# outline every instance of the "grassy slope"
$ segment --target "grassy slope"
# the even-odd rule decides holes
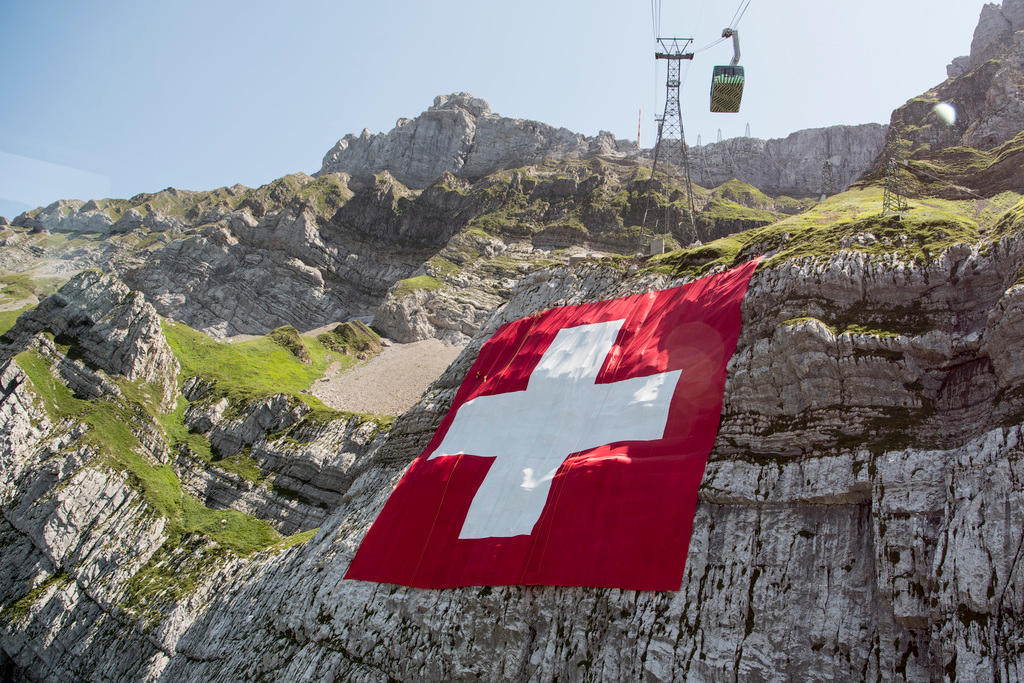
[[[301,392],[309,389],[313,382],[323,375],[330,362],[339,361],[345,369],[356,362],[356,358],[336,353],[315,338],[300,336],[301,342],[309,357],[309,362],[304,362],[285,345],[274,341],[274,333],[261,338],[233,343],[219,342],[183,324],[164,319],[163,327],[168,343],[181,365],[183,378],[199,377],[216,383],[212,391],[216,398],[226,397],[234,404],[243,404],[277,394],[286,394],[304,402],[318,411],[330,411],[317,398]]]
[[[206,507],[195,497],[183,491],[172,466],[153,462],[139,453],[140,444],[130,425],[153,419],[152,405],[127,397],[123,400],[98,399],[86,400],[76,398],[69,388],[51,374],[47,361],[30,349],[15,356],[19,365],[24,369],[47,412],[56,421],[72,418],[89,426],[81,440],[97,452],[105,464],[115,470],[127,472],[130,484],[140,492],[149,506],[168,519],[169,537],[180,539],[183,534],[202,534],[240,555],[246,555],[278,542],[282,537],[266,522],[233,510],[213,510]],[[137,396],[146,392],[147,387],[137,386]]]
[[[29,305],[15,310],[0,311],[0,335],[6,333],[15,323],[20,314],[33,307]]]
[[[677,276],[700,276],[718,267],[728,267],[763,253],[775,252],[762,267],[771,267],[785,260],[797,258],[825,259],[843,248],[878,256],[893,254],[906,261],[923,263],[954,243],[977,243],[996,238],[1005,232],[1003,216],[1019,204],[1021,194],[1007,192],[985,200],[951,200],[932,198],[911,199],[909,212],[901,219],[880,216],[882,189],[876,185],[851,190],[830,198],[804,213],[786,218],[770,225],[729,236],[701,246],[675,251],[650,260],[649,268]]]

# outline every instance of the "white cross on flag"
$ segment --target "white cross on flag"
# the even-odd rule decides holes
[[[726,367],[740,333],[740,306],[757,261],[677,288],[589,304],[561,307],[502,326],[483,347],[428,447],[411,465],[372,526],[348,569],[347,578],[438,588],[472,585],[540,584],[602,586],[635,589],[677,590],[681,582],[699,485],[719,424]]]

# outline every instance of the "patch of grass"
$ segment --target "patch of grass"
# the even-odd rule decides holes
[[[946,248],[957,243],[977,244],[984,238],[990,239],[1019,229],[1024,223],[1024,206],[1018,203],[1007,215],[1000,213],[1021,197],[1012,192],[989,199],[951,200],[935,198],[911,200],[911,209],[901,218],[880,215],[883,189],[876,186],[863,186],[829,198],[805,212],[768,225],[737,233],[705,245],[674,251],[648,260],[648,269],[677,277],[699,277],[717,268],[733,266],[759,255],[771,252],[771,257],[761,266],[771,268],[794,259],[827,260],[842,250],[863,252],[873,257],[895,257],[905,262],[924,263],[936,257]],[[866,329],[876,332],[887,329],[873,324]],[[855,320],[850,323],[862,324],[866,321]],[[994,234],[986,232],[995,226]]]
[[[277,543],[282,537],[268,523],[241,512],[232,509],[214,510],[206,507],[191,495],[183,495],[182,500],[182,519],[184,530],[189,533],[199,533],[214,539],[221,545],[243,557]]]
[[[9,273],[0,274],[0,301],[15,302],[33,298],[41,299],[54,293],[66,280],[62,278],[47,277],[43,278],[35,278],[25,273]]]
[[[728,220],[740,220],[772,222],[777,218],[776,214],[766,210],[745,206],[727,199],[716,198],[711,200],[698,215],[707,221]]]
[[[16,273],[9,273],[0,276],[0,295],[12,301],[17,301],[26,299],[35,296],[36,290],[30,277],[24,274]]]
[[[213,460],[212,446],[207,438],[202,434],[190,431],[185,424],[185,414],[190,403],[183,396],[179,396],[175,408],[172,412],[157,416],[158,421],[167,437],[168,446],[173,449],[183,445],[205,462],[209,462]]]
[[[1014,206],[1003,214],[997,222],[994,229],[994,235],[996,238],[1014,234],[1019,234],[1024,228],[1024,199],[1017,202]]]
[[[462,232],[463,235],[476,239],[487,240],[491,238],[491,236],[488,232],[478,225],[474,225],[473,227],[466,227]]]
[[[755,187],[747,183],[735,179],[731,179],[714,188],[711,192],[712,197],[747,207],[758,208],[766,208],[773,206],[773,200]]]
[[[718,267],[730,267],[735,264],[743,246],[743,241],[735,236],[728,236],[703,245],[666,253],[650,258],[646,269],[675,277],[699,277]]]
[[[416,291],[429,291],[439,289],[445,284],[442,281],[434,277],[427,275],[421,275],[401,280],[394,285],[393,296],[396,298],[403,298],[411,294]]]
[[[212,399],[227,398],[234,405],[243,405],[279,394],[289,395],[315,409],[329,410],[316,398],[304,392],[322,375],[332,360],[340,361],[344,368],[353,365],[357,360],[349,356],[339,356],[315,338],[302,337],[303,344],[311,357],[308,363],[302,362],[292,353],[268,337],[233,343],[219,342],[183,324],[164,319],[162,323],[164,334],[182,369],[182,378],[198,377],[215,383],[211,393]]]
[[[440,278],[450,278],[459,274],[461,268],[446,257],[438,255],[433,257],[428,261],[428,265],[434,275]]]
[[[283,550],[304,544],[310,540],[315,536],[320,528],[316,527],[305,531],[294,534],[283,539],[272,547],[276,550]]]
[[[27,617],[30,609],[51,587],[62,587],[68,585],[72,580],[71,576],[63,572],[59,572],[49,576],[38,585],[23,596],[5,607],[0,613],[1,616],[13,622],[22,621]]]
[[[18,317],[23,313],[34,308],[31,304],[15,310],[0,311],[0,335],[2,335],[13,327]]]

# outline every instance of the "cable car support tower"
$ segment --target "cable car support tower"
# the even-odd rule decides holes
[[[694,217],[695,213],[688,150],[685,138],[680,106],[681,65],[684,60],[693,60],[695,54],[688,50],[693,42],[693,38],[657,38],[662,50],[655,52],[655,60],[665,60],[667,65],[665,106],[663,116],[656,120],[658,124],[658,135],[654,150],[650,181],[648,181],[647,202],[644,214],[641,236],[642,241],[650,205],[650,184],[653,180],[660,160],[667,165],[673,165],[682,170],[687,197],[687,212],[691,230],[695,239],[699,239]],[[667,219],[665,228],[670,231]]]

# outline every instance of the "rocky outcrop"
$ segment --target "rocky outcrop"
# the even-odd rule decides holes
[[[238,419],[224,419],[222,410],[190,410],[185,423],[197,432],[206,434],[218,456],[211,464],[204,463],[186,448],[179,449],[175,462],[175,469],[182,481],[182,486],[209,507],[216,509],[235,509],[271,523],[281,534],[288,535],[318,527],[341,502],[357,471],[384,440],[381,422],[364,416],[356,416],[322,422],[299,423],[305,410],[281,405],[283,397],[273,398],[248,406]],[[238,454],[243,449],[260,472],[260,480],[251,480],[217,466],[222,458]],[[260,417],[271,422],[260,427]]]
[[[246,210],[218,214],[197,234],[173,242],[151,254],[148,260],[118,273],[132,287],[146,293],[158,311],[211,334],[221,336],[264,332],[288,324],[307,329],[368,314],[389,286],[415,269],[430,253],[430,244],[419,235],[402,236],[403,225],[422,226],[416,206],[394,223],[396,242],[384,247],[365,234],[372,215],[380,210],[377,201],[368,201],[359,206],[350,206],[334,221],[308,207],[287,208],[256,219]],[[397,218],[399,213],[391,205],[391,198],[383,197],[388,217]],[[431,212],[429,199],[416,204]]]
[[[321,173],[342,172],[358,175],[388,171],[402,183],[415,188],[422,188],[433,183],[446,171],[460,177],[476,179],[502,169],[532,165],[551,159],[579,158],[596,154],[619,155],[637,152],[636,145],[624,140],[617,141],[606,131],[592,138],[534,121],[510,119],[493,114],[485,101],[465,93],[436,96],[433,106],[414,119],[400,118],[390,133],[374,135],[365,128],[360,136],[346,135],[324,157]]]
[[[72,200],[57,200],[38,211],[22,213],[14,219],[13,224],[36,229],[76,233],[108,233],[115,220],[94,201]]]
[[[1024,30],[1024,3],[1020,0],[1003,0],[1001,5],[990,3],[983,6],[979,20],[972,39],[970,54],[968,58],[969,68],[975,68],[989,60],[1000,56],[1016,31]]]
[[[164,338],[158,314],[139,292],[134,292],[111,276],[94,271],[84,271],[42,302],[36,308],[21,315],[12,329],[0,338],[0,357],[9,357],[27,347],[31,339],[42,330],[54,335],[58,343],[71,346],[69,352],[91,367],[135,381],[150,383],[158,387],[165,403],[169,405],[177,392],[177,376],[180,368]]]

